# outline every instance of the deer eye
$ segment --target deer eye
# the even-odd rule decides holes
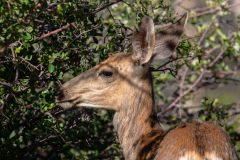
[[[104,77],[109,78],[113,76],[113,72],[112,71],[108,71],[104,70],[105,71],[101,71],[99,74],[99,76],[100,76]]]

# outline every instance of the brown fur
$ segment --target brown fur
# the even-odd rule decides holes
[[[113,124],[118,134],[119,141],[122,147],[125,159],[130,160],[205,160],[236,160],[237,158],[235,151],[230,142],[229,138],[220,127],[212,123],[206,122],[202,123],[196,122],[186,123],[168,131],[163,131],[159,125],[154,123],[153,112],[154,101],[153,97],[152,78],[149,65],[154,59],[168,56],[174,52],[183,31],[183,27],[186,20],[186,16],[184,16],[173,25],[169,25],[163,30],[155,34],[153,21],[146,16],[143,20],[139,32],[134,33],[133,40],[133,53],[127,54],[118,54],[111,56],[106,60],[88,71],[74,78],[63,85],[60,91],[58,99],[58,103],[65,108],[74,107],[82,107],[86,106],[90,107],[111,109],[116,111],[113,121]]]

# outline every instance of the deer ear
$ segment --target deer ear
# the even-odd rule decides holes
[[[161,26],[156,26],[156,39],[155,46],[153,54],[154,54],[154,60],[163,59],[170,57],[175,51],[177,46],[178,45],[182,34],[183,34],[184,30],[184,26],[187,20],[187,13],[186,13],[174,23],[172,24],[168,24]]]
[[[140,31],[135,31],[133,35],[132,46],[133,44],[133,52],[132,59],[142,65],[147,63],[150,62],[151,58],[152,58],[155,44],[155,32],[153,20],[149,17],[144,17],[142,20],[139,30]]]

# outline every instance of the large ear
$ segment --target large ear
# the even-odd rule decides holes
[[[175,50],[178,45],[182,34],[183,34],[184,30],[184,26],[187,20],[187,13],[186,13],[174,23],[172,24],[168,24],[161,26],[156,26],[156,39],[154,51],[154,60],[160,59],[164,59],[171,56],[175,51]]]
[[[139,30],[140,31],[136,31],[133,35],[132,46],[133,44],[133,54],[132,56],[133,60],[137,62],[142,65],[147,63],[150,62],[151,58],[152,58],[155,44],[155,32],[153,20],[149,17],[144,17],[142,20]]]

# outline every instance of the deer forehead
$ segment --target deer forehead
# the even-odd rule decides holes
[[[114,55],[112,55],[104,61],[97,66],[97,69],[100,70],[103,68],[111,68],[120,72],[124,72],[123,73],[131,71],[133,68],[133,64],[134,66],[133,60],[131,58],[131,54],[128,54],[118,53]]]

